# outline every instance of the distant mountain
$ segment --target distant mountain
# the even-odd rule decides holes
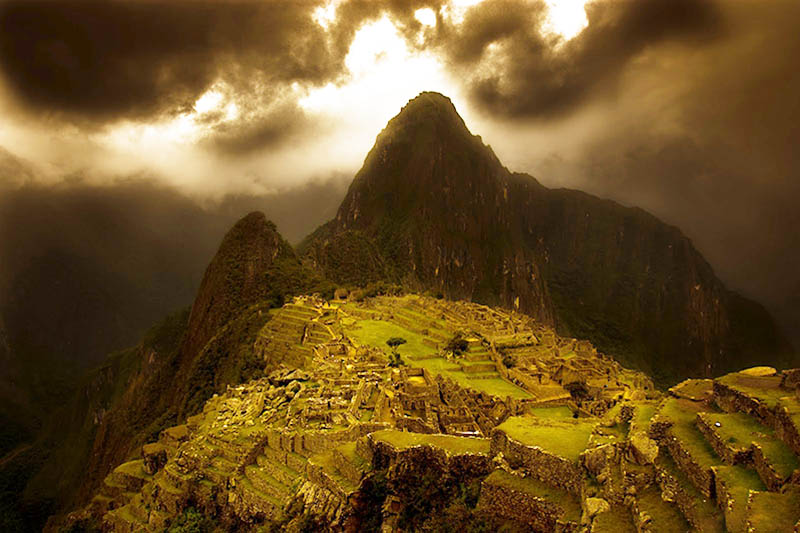
[[[32,501],[55,499],[56,510],[84,502],[113,467],[137,451],[142,444],[155,439],[160,430],[198,412],[213,393],[224,391],[227,385],[241,383],[262,375],[265,369],[263,358],[252,350],[257,334],[269,317],[269,308],[282,305],[286,295],[318,290],[332,291],[319,276],[302,265],[294,251],[262,213],[254,212],[240,219],[226,235],[205,273],[190,312],[175,314],[150,331],[137,346],[117,353],[87,378],[71,402],[58,411],[57,418],[72,421],[63,435],[55,427],[45,427],[44,436],[56,436],[62,442],[26,488],[25,498]]]
[[[180,313],[141,338],[153,324],[191,304],[209,261],[225,233],[241,213],[259,207],[267,210],[297,238],[319,223],[344,194],[339,181],[318,182],[285,191],[285,196],[230,197],[206,210],[179,192],[144,181],[133,180],[108,186],[70,185],[48,187],[31,184],[0,191],[0,530],[17,530],[19,522],[34,532],[48,514],[82,493],[74,489],[82,482],[89,488],[106,465],[128,452],[134,444],[187,410],[196,409],[208,394],[264,367],[239,354],[239,350],[267,314],[255,311],[237,324],[240,328],[219,336],[201,359],[186,357],[185,381],[175,379],[180,367],[179,351],[190,313]],[[27,180],[35,173],[20,163],[0,165],[0,186]],[[206,333],[223,329],[224,319],[214,303],[213,321]],[[285,240],[279,241],[295,260],[286,268],[304,271]],[[277,286],[291,286],[292,273],[275,277]],[[258,297],[280,297],[280,291],[258,293]],[[96,435],[103,445],[91,452]],[[275,226],[264,220],[264,227],[274,232]],[[273,267],[286,263],[284,253]],[[16,458],[3,464],[6,453]],[[91,458],[94,471],[84,469]],[[13,516],[10,523],[3,522],[4,516]],[[29,450],[16,456],[17,448]]]
[[[625,363],[649,372],[664,384],[688,376],[710,376],[757,363],[787,364],[792,350],[761,306],[726,290],[708,264],[681,232],[640,209],[630,208],[574,190],[545,188],[531,176],[509,172],[480,138],[471,134],[448,98],[436,93],[423,93],[408,103],[378,136],[333,220],[320,228],[301,244],[301,254],[337,283],[357,285],[386,278],[455,299],[466,299],[518,309],[555,326],[563,334],[587,339]]]
[[[105,186],[92,186],[78,182],[49,187],[36,184],[34,167],[0,149],[0,188],[9,186],[0,193],[0,313],[4,320],[2,348],[8,353],[0,365],[0,398],[8,390],[8,410],[0,406],[0,417],[22,413],[19,406],[27,406],[19,421],[34,431],[51,407],[61,404],[76,385],[80,374],[100,364],[109,353],[135,344],[147,329],[166,315],[191,304],[208,263],[225,233],[244,212],[265,208],[297,240],[334,212],[344,192],[340,179],[312,183],[283,191],[280,196],[225,197],[220,204],[205,208],[175,190],[142,180],[132,180]]]

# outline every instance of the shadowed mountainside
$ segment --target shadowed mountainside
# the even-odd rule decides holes
[[[175,314],[150,331],[138,345],[113,355],[98,369],[85,378],[73,398],[49,417],[40,433],[33,453],[24,459],[34,475],[18,489],[22,492],[21,507],[25,521],[35,523],[50,513],[84,502],[113,466],[124,460],[142,444],[155,438],[160,430],[196,412],[214,392],[221,392],[227,385],[246,381],[262,374],[264,364],[252,349],[258,331],[269,318],[268,309],[282,304],[285,295],[314,290],[329,290],[322,280],[302,265],[291,247],[262,213],[252,213],[238,222],[227,234],[207,269],[191,311]],[[63,420],[71,421],[65,429]]]
[[[423,93],[405,106],[379,135],[334,219],[320,228],[301,244],[301,253],[337,283],[358,285],[383,277],[455,299],[461,298],[518,309],[557,326],[562,334],[590,339],[602,350],[616,355],[624,363],[649,372],[663,384],[690,375],[710,376],[757,363],[788,365],[792,350],[768,314],[760,305],[727,291],[708,264],[679,229],[663,223],[648,213],[577,191],[547,189],[530,176],[509,172],[479,137],[471,135],[449,99],[437,93]]]

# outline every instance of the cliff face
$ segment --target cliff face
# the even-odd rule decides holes
[[[508,172],[479,137],[471,135],[448,98],[435,93],[424,93],[407,104],[378,137],[340,207],[337,217],[311,235],[301,246],[301,253],[338,283],[360,284],[384,277],[455,299],[462,298],[518,309],[557,327],[561,333],[591,339],[600,349],[618,356],[623,362],[653,373],[662,383],[690,375],[714,375],[746,364],[787,362],[790,349],[765,311],[757,305],[730,294],[715,276],[711,268],[681,232],[641,210],[630,208],[577,191],[547,189],[530,176]],[[730,314],[748,307],[755,324]],[[748,324],[734,332],[731,323]]]
[[[381,133],[352,184],[334,220],[321,228],[301,246],[301,251],[324,269],[329,278],[341,283],[364,283],[383,277],[406,283],[412,287],[439,292],[451,299],[473,299],[481,302],[519,308],[547,323],[553,323],[552,306],[537,263],[525,243],[515,213],[508,209],[513,177],[479,138],[471,135],[448,99],[435,93],[424,93],[404,108]]]

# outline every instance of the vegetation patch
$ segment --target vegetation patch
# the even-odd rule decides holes
[[[724,503],[726,527],[730,531],[745,531],[748,499],[751,491],[767,491],[757,472],[751,469],[738,466],[722,466],[715,470],[718,487],[724,485],[729,500]],[[717,499],[722,496],[718,490]]]
[[[786,445],[776,437],[773,430],[760,424],[750,415],[743,413],[708,413],[703,415],[709,426],[726,444],[732,447],[745,449],[757,443],[761,448],[768,463],[775,468],[777,472],[785,478],[789,477],[796,468],[800,467],[797,457]]]
[[[505,432],[509,437],[526,446],[537,446],[550,453],[569,460],[577,462],[581,453],[586,449],[592,432],[597,424],[597,419],[582,419],[560,420],[551,418],[547,419],[532,416],[510,417],[496,428]]]

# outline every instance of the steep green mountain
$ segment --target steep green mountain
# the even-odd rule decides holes
[[[471,135],[449,99],[437,93],[423,93],[408,103],[380,134],[356,176],[336,216],[302,243],[301,254],[337,283],[359,285],[382,277],[442,295],[518,309],[557,327],[560,333],[590,339],[602,350],[617,355],[623,363],[648,371],[662,382],[672,382],[689,375],[711,376],[759,362],[787,365],[792,350],[762,307],[726,290],[713,270],[681,232],[639,209],[630,208],[577,191],[547,189],[530,176],[509,172],[479,137]]]
[[[54,411],[47,420],[34,447],[37,454],[28,460],[30,481],[23,480],[16,514],[27,524],[40,523],[51,512],[71,508],[92,494],[111,468],[137,451],[142,444],[157,437],[160,430],[197,412],[214,393],[224,391],[227,385],[239,383],[262,375],[264,368],[262,356],[253,351],[257,333],[270,318],[269,308],[282,305],[284,296],[311,291],[333,292],[319,277],[302,265],[291,247],[262,213],[250,213],[229,231],[207,269],[191,311],[176,314],[151,331],[137,346],[114,355],[99,368],[87,376],[70,402]],[[20,479],[14,475],[13,482],[19,485]],[[0,466],[0,479],[6,474]]]
[[[2,348],[8,357],[0,362],[0,427],[23,426],[24,431],[7,431],[16,441],[30,440],[49,411],[65,402],[75,389],[82,374],[102,363],[108,354],[135,344],[151,326],[172,312],[192,304],[205,269],[224,235],[242,215],[257,208],[265,210],[287,236],[297,240],[335,213],[346,187],[344,179],[337,177],[264,195],[226,197],[205,207],[179,191],[139,177],[96,186],[81,181],[79,176],[58,185],[45,186],[35,164],[14,157],[0,148],[0,313],[4,320]],[[0,437],[0,457],[5,447]]]

